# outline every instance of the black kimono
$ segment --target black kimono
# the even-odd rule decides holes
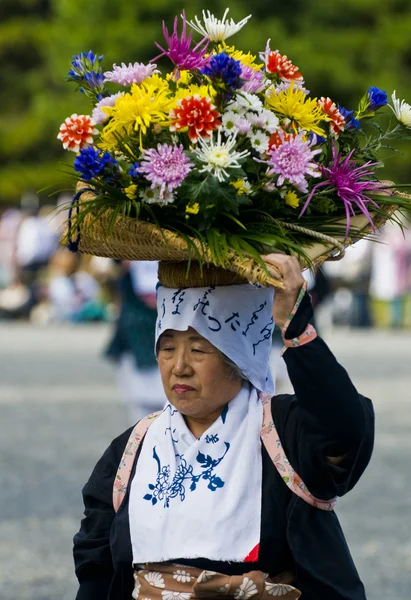
[[[285,452],[292,466],[315,497],[326,500],[347,493],[357,483],[371,458],[374,436],[374,413],[370,400],[358,394],[350,379],[321,338],[317,337],[308,344],[286,350],[284,357],[296,395],[278,395],[272,399],[272,415]],[[336,514],[313,507],[291,492],[280,476],[262,444],[263,477],[261,537],[258,563],[233,563],[215,562],[205,559],[187,560],[176,557],[175,562],[231,575],[261,570],[273,576],[291,569],[295,574],[294,586],[302,591],[302,600],[366,600],[365,592],[351,557]],[[130,600],[133,588],[132,555],[128,518],[128,492],[116,516],[111,503],[114,478],[131,430],[130,429],[113,441],[97,464],[83,491],[85,514],[80,531],[74,536],[74,559],[80,586],[76,600]],[[286,337],[290,339],[301,335],[312,316],[310,296],[306,294],[287,330]],[[331,465],[325,457],[342,457],[343,461],[336,466]]]

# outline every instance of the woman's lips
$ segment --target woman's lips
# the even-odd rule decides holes
[[[194,388],[190,386],[181,384],[175,384],[172,389],[175,393],[179,394],[183,394],[190,391],[194,391]]]

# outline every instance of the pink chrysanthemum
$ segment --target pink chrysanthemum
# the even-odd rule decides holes
[[[318,164],[313,161],[314,156],[321,153],[321,149],[312,150],[311,147],[315,142],[315,137],[310,141],[303,141],[304,131],[292,137],[284,135],[283,131],[278,133],[282,143],[277,146],[272,145],[269,150],[270,159],[266,162],[269,166],[267,173],[269,176],[278,175],[277,186],[280,187],[286,182],[290,183],[303,193],[308,192],[308,184],[305,176],[319,177],[320,175]]]
[[[92,118],[96,124],[102,124],[108,120],[108,116],[102,109],[102,107],[110,107],[114,106],[116,101],[119,97],[124,95],[124,92],[119,92],[115,94],[104,98],[99,101],[93,110],[92,114]]]
[[[370,168],[381,163],[369,161],[363,165],[358,166],[356,162],[351,159],[354,152],[355,148],[344,158],[342,154],[338,154],[334,143],[333,144],[332,152],[333,158],[328,167],[322,166],[321,170],[324,180],[313,187],[301,211],[300,216],[304,213],[316,191],[322,187],[330,186],[335,189],[336,194],[343,202],[345,207],[347,223],[345,237],[348,237],[350,226],[350,217],[355,215],[354,205],[367,217],[373,231],[375,228],[368,207],[369,203],[378,208],[378,204],[366,195],[366,192],[374,192],[384,186],[381,182],[369,180],[376,175]]]
[[[161,54],[153,59],[154,61],[163,56],[167,56],[174,64],[177,70],[177,79],[181,70],[199,70],[206,66],[211,58],[211,54],[208,58],[205,55],[210,40],[204,37],[195,47],[191,49],[192,37],[192,31],[187,37],[187,22],[184,10],[182,14],[183,24],[181,39],[178,36],[178,18],[176,17],[174,21],[173,35],[170,35],[163,20],[163,33],[168,46],[168,51],[155,42],[156,46],[161,50]]]
[[[143,158],[141,162],[139,171],[144,174],[147,180],[151,182],[151,189],[159,188],[161,200],[167,198],[175,189],[179,187],[193,166],[188,157],[184,152],[184,146],[175,144],[173,146],[166,144],[158,144],[157,149],[153,148],[145,150]]]
[[[106,80],[124,86],[130,86],[133,84],[139,84],[146,79],[155,73],[160,73],[156,68],[158,66],[155,64],[144,65],[143,63],[134,62],[127,65],[123,62],[121,66],[113,65],[113,70],[104,73]]]
[[[250,93],[256,93],[261,92],[264,87],[264,75],[261,71],[257,71],[251,67],[245,65],[241,65],[241,78],[245,83],[241,86],[240,90]]]
[[[94,127],[95,123],[88,115],[82,115],[72,114],[70,117],[66,118],[64,122],[60,127],[60,131],[57,138],[62,141],[64,149],[78,153],[83,148],[93,144],[93,135],[99,134],[98,130]]]

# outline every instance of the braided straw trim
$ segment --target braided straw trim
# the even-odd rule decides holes
[[[169,288],[175,288],[219,286],[224,286],[244,284],[248,283],[247,279],[242,278],[235,272],[212,265],[205,265],[201,266],[199,262],[193,261],[189,263],[187,261],[183,262],[160,261],[158,269],[158,279],[162,286]]]
[[[302,233],[314,238],[322,240],[329,243],[334,247],[335,247],[339,250],[339,254],[334,256],[329,256],[327,260],[341,260],[345,255],[345,246],[337,239],[319,232],[312,230],[290,223],[282,222],[282,225],[286,228]]]

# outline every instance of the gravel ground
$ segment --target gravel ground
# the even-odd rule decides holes
[[[94,326],[34,328],[24,324],[0,324],[0,596],[1,600],[74,600],[76,590],[71,555],[71,539],[78,527],[82,512],[80,490],[96,461],[111,440],[128,426],[123,408],[119,402],[112,367],[101,360],[101,351],[109,334],[107,326]],[[351,333],[339,330],[326,338],[360,390],[374,400],[377,414],[377,441],[373,461],[356,489],[340,502],[338,511],[355,560],[367,588],[369,600],[391,600],[410,597],[411,577],[411,481],[409,465],[411,458],[411,370],[409,365],[411,333],[357,332]]]

